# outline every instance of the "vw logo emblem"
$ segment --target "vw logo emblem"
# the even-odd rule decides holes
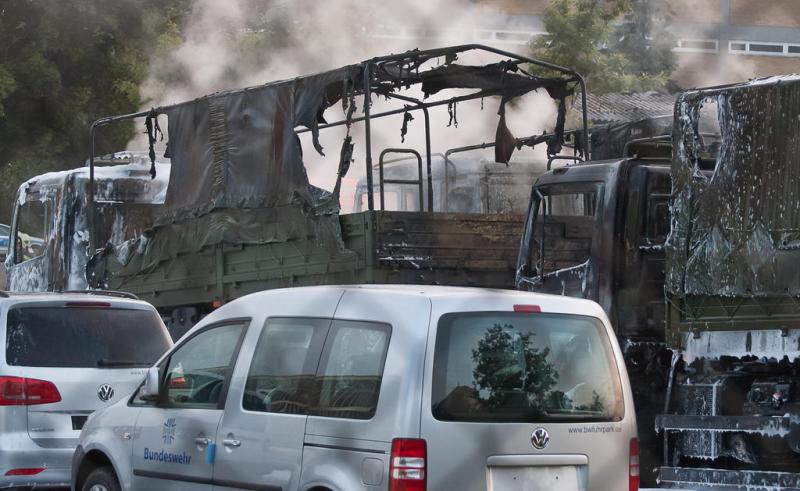
[[[114,391],[112,387],[107,384],[102,384],[98,389],[97,393],[98,397],[101,401],[106,402],[112,399],[114,395]]]
[[[545,429],[540,427],[534,430],[531,435],[531,442],[534,448],[541,450],[545,448],[548,443],[550,438],[548,433]]]

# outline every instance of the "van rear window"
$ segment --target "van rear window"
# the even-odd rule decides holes
[[[441,317],[438,328],[433,369],[432,414],[439,420],[488,422],[617,421],[622,419],[624,411],[619,377],[608,338],[601,322],[591,317],[560,314],[493,312],[447,314]]]
[[[6,360],[8,365],[25,366],[78,368],[118,368],[151,366],[171,345],[156,313],[148,310],[114,309],[91,307],[21,307],[9,309],[7,321]]]

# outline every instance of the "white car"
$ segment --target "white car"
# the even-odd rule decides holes
[[[205,491],[218,490],[349,491],[358,490],[561,491],[638,489],[638,444],[631,392],[619,347],[603,310],[592,301],[523,292],[448,287],[371,285],[343,287],[330,286],[264,291],[235,300],[206,317],[151,369],[138,393],[94,414],[85,425],[73,463],[73,489],[82,491],[179,490]]]
[[[69,485],[71,462],[82,427],[90,413],[128,398],[141,382],[148,367],[171,347],[171,341],[161,318],[150,304],[119,294],[98,292],[55,294],[51,293],[23,294],[0,292],[0,335],[6,347],[0,353],[0,487]]]

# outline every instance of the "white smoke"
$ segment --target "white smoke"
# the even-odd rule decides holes
[[[251,0],[197,0],[189,19],[183,44],[164,57],[153,60],[150,77],[142,88],[150,108],[188,100],[218,91],[250,86],[327,70],[389,53],[474,42],[476,33],[485,28],[485,12],[476,2],[461,0],[413,0],[401,2],[362,2],[354,0],[309,1],[305,0],[260,2]],[[498,120],[498,99],[457,104],[458,127],[452,126],[446,105],[430,109],[432,152],[445,152],[448,148],[493,141]],[[524,97],[516,104],[507,108],[508,126],[517,138],[551,130],[555,120],[555,103],[541,91]],[[306,167],[312,184],[331,190],[335,181],[339,151],[345,127],[323,129],[319,135],[327,157],[318,156],[313,149],[309,133],[301,134]],[[403,114],[374,120],[372,124],[372,157],[375,164],[382,149],[392,147],[415,148],[424,154],[425,140],[423,113],[416,111],[404,143],[400,140]],[[364,130],[362,124],[354,124],[351,131],[355,144],[354,161],[342,192],[343,198],[356,180],[365,174]],[[372,113],[403,107],[404,102],[373,99]],[[500,61],[500,57],[465,55],[458,60],[463,63],[482,63]],[[334,105],[324,114],[329,122],[344,119],[341,105]],[[517,153],[544,166],[544,149]],[[498,46],[525,54],[529,48],[524,45]],[[411,90],[403,94],[422,99],[421,92]],[[492,149],[481,153],[483,157],[493,157]],[[361,98],[357,103],[360,115],[364,102]]]

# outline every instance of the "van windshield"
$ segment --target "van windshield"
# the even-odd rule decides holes
[[[446,314],[440,318],[437,336],[433,372],[432,411],[437,419],[451,421],[541,422],[550,421],[620,421],[624,412],[620,382],[610,344],[602,324],[598,319],[579,315],[530,313],[488,312]]]
[[[118,309],[91,307],[22,307],[9,309],[7,321],[6,360],[8,365],[25,366],[75,368],[122,368],[151,366],[170,346],[170,342],[161,326],[161,321],[156,313],[148,310]]]

